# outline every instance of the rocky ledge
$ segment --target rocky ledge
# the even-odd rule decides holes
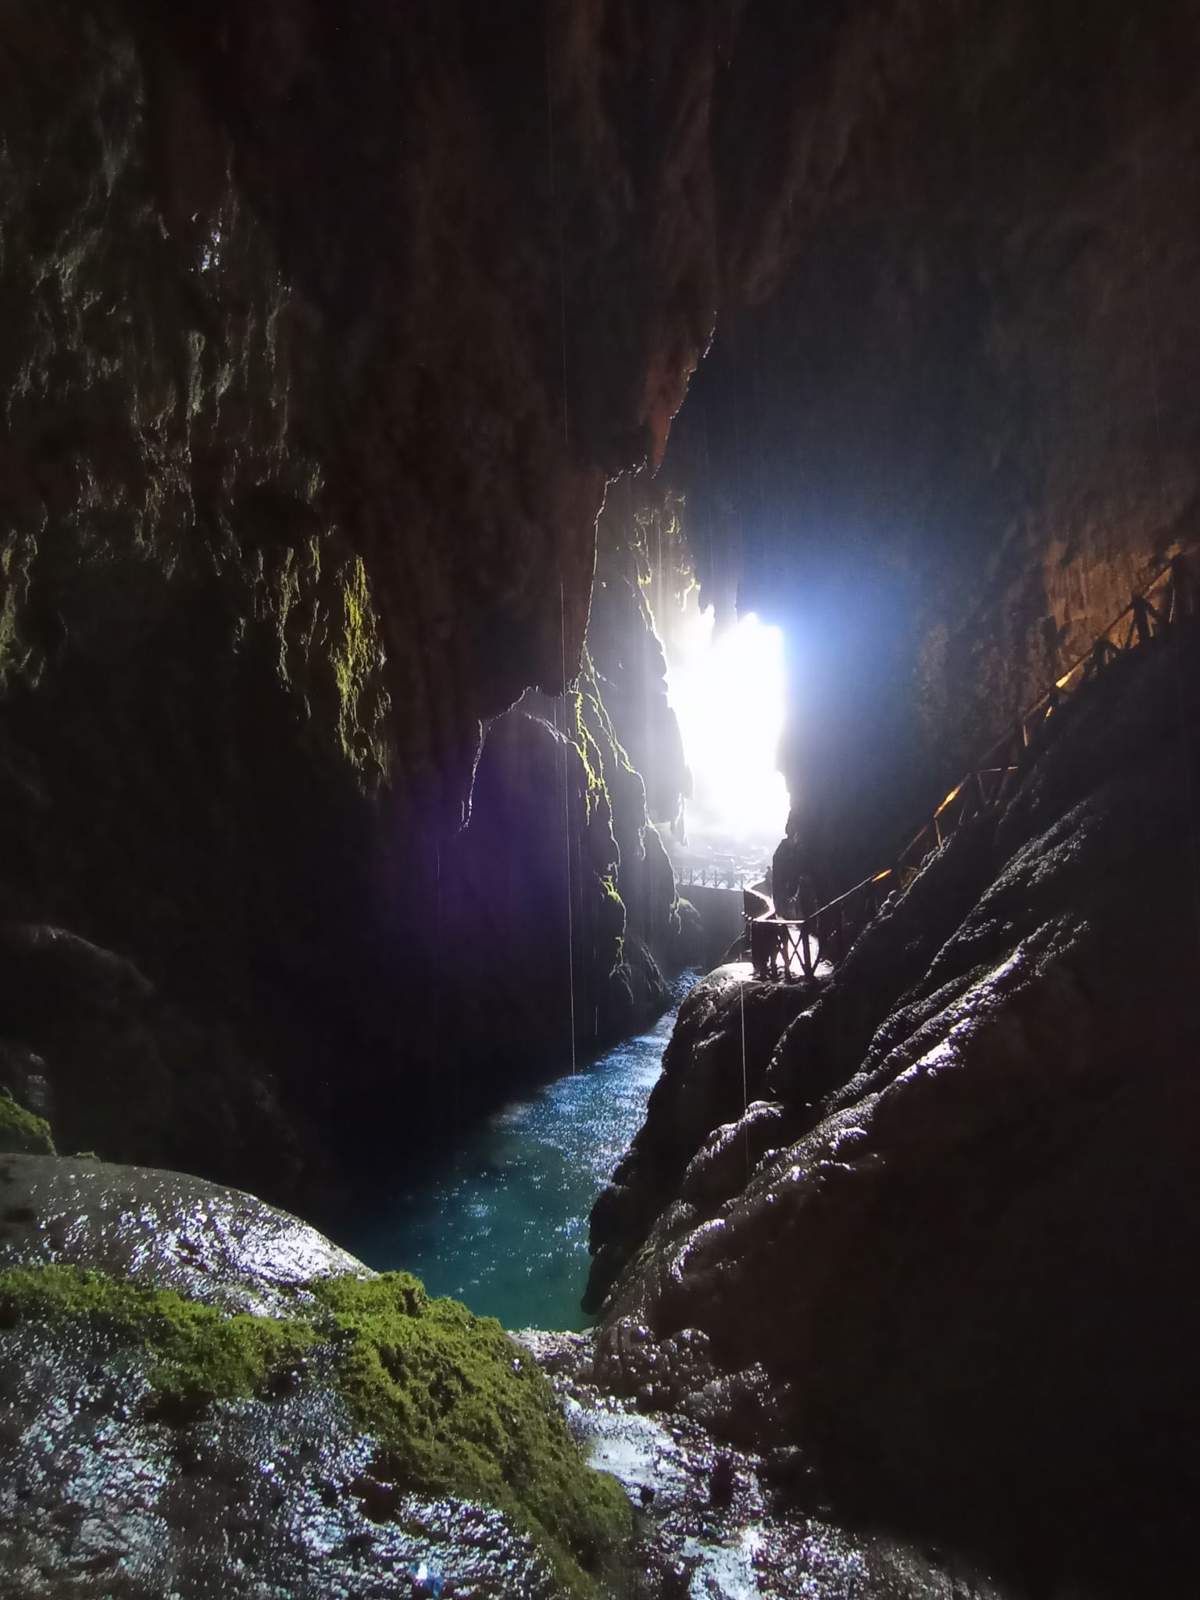
[[[595,1365],[599,1381],[653,1409],[688,1407],[705,1387],[725,1398],[712,1425],[750,1446],[799,1446],[835,1503],[907,1531],[949,1537],[1056,1593],[1171,1595],[1191,1561],[1191,1510],[1200,1487],[1191,1443],[1200,1415],[1195,1359],[1200,1323],[1194,1268],[1200,1241],[1195,1151],[1200,1119],[1195,988],[1200,932],[1195,796],[1200,793],[1200,643],[1194,622],[1113,667],[1053,717],[1005,807],[962,826],[866,930],[830,981],[805,997],[717,974],[685,1010],[645,1127],[592,1217],[599,1290],[623,1262],[604,1306]]]
[[[911,1545],[838,1526],[812,1504],[812,1480],[797,1452],[735,1450],[712,1436],[705,1408],[720,1415],[720,1385],[702,1391],[691,1411],[650,1417],[598,1387],[590,1337],[529,1331],[514,1337],[450,1301],[429,1301],[411,1277],[375,1274],[300,1221],[241,1193],[175,1173],[20,1154],[0,1159],[0,1572],[3,1597],[304,1600],[389,1600],[435,1594],[475,1600],[562,1600],[581,1594],[633,1600],[792,1600],[1003,1600],[993,1584]]]
[[[536,1363],[490,1319],[477,1319],[456,1302],[431,1300],[407,1274],[376,1275],[304,1224],[246,1195],[173,1173],[20,1155],[0,1158],[0,1593],[7,1597],[207,1597],[294,1600],[432,1594],[538,1600],[601,1594],[633,1520],[627,1499],[612,1479],[588,1468]]]

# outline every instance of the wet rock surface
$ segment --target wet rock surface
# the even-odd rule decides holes
[[[54,1317],[7,1278],[0,1328],[0,1595],[207,1600],[225,1596],[395,1600],[436,1593],[486,1600],[557,1600],[569,1585],[541,1548],[505,1511],[458,1494],[421,1492],[418,1462],[406,1459],[380,1415],[377,1435],[348,1397],[343,1366],[357,1336],[344,1321],[322,1319],[312,1289],[323,1278],[384,1281],[299,1220],[245,1195],[179,1174],[49,1158],[13,1156],[0,1160],[0,1269],[42,1265],[84,1267],[114,1284],[154,1292],[150,1324],[124,1319],[114,1299],[105,1313]],[[310,1330],[250,1391],[181,1386],[164,1380],[171,1344],[154,1344],[154,1330],[181,1314],[164,1289],[227,1315],[203,1326],[232,1328],[240,1313],[296,1319],[275,1327]],[[509,1416],[514,1438],[470,1436],[470,1447],[499,1454],[516,1447],[517,1418]],[[446,1347],[443,1384],[489,1383],[483,1363],[466,1380]],[[504,1365],[519,1352],[492,1326],[504,1349],[488,1358]],[[438,1405],[423,1391],[417,1385],[410,1404]]]
[[[1195,823],[1190,801],[1200,769],[1200,640],[1192,623],[1140,657],[1125,659],[1066,710],[1006,808],[953,838],[873,924],[819,995],[752,1046],[764,1099],[729,1129],[711,1128],[638,1247],[637,1215],[627,1237],[637,1250],[610,1297],[598,1336],[596,1370],[604,1386],[664,1404],[715,1383],[713,1420],[724,1436],[803,1445],[834,1501],[1000,1554],[1010,1569],[1104,1593],[1172,1594],[1187,1564],[1196,1476],[1189,1442],[1200,1412],[1192,1350],[1200,1332],[1192,1266],[1200,1242],[1193,1142],[1200,1117],[1194,1068],[1198,1039],[1192,995],[1200,929],[1191,863]],[[707,1054],[734,1059],[741,1027],[715,1008],[675,1068],[697,1091],[675,1090],[679,1104],[707,1105]],[[675,1117],[656,1128],[656,1104],[634,1150],[673,1136]],[[755,1414],[745,1395],[759,1372],[775,1405]],[[618,1230],[624,1220],[607,1200],[597,1220]]]
[[[229,1310],[284,1315],[314,1278],[351,1272],[368,1277],[369,1269],[308,1225],[250,1195],[175,1172],[45,1156],[11,1155],[0,1157],[0,1267],[51,1264],[88,1267],[137,1282],[174,1289],[181,1294]]]
[[[589,1239],[594,1258],[584,1306],[597,1310],[614,1281],[668,1201],[674,1197],[688,1165],[715,1127],[738,1120],[761,1092],[766,1054],[787,1023],[810,1004],[811,997],[801,986],[755,984],[747,964],[732,964],[719,968],[696,985],[681,1007],[676,1027],[664,1056],[662,1075],[651,1093],[645,1123],[593,1208]]]
[[[619,1600],[1019,1600],[1016,1589],[1001,1587],[966,1564],[868,1531],[839,1527],[822,1512],[812,1470],[800,1450],[780,1448],[766,1454],[734,1447],[704,1426],[701,1400],[695,1417],[615,1398],[596,1388],[591,1336],[526,1332],[517,1336],[537,1357],[563,1399],[572,1431],[585,1445],[592,1463],[617,1476],[640,1513]]]
[[[416,1577],[422,1565],[446,1576],[445,1594],[491,1600],[552,1600],[558,1591],[530,1541],[495,1510],[449,1498],[429,1501],[379,1477],[372,1440],[355,1428],[344,1407],[314,1374],[294,1396],[210,1403],[202,1417],[186,1424],[156,1420],[144,1359],[118,1342],[48,1340],[43,1329],[0,1330],[0,1594],[12,1600],[159,1600],[170,1595],[185,1600],[409,1600],[423,1591]]]
[[[435,1591],[469,1600],[556,1600],[563,1592],[536,1546],[497,1509],[455,1497],[420,1495],[395,1475],[399,1464],[350,1415],[333,1382],[334,1346],[313,1346],[286,1381],[244,1398],[165,1408],[149,1354],[117,1324],[21,1321],[0,1327],[0,1596],[38,1600],[219,1600],[400,1600]],[[673,1341],[673,1371],[692,1385],[682,1405],[665,1412],[651,1387],[632,1402],[604,1395],[596,1385],[591,1336],[527,1333],[519,1337],[548,1376],[590,1463],[618,1478],[636,1511],[635,1534],[599,1593],[625,1600],[1003,1600],[996,1585],[914,1546],[835,1525],[820,1508],[810,1465],[795,1448],[766,1453],[732,1445],[713,1430],[729,1405],[770,1406],[764,1372],[713,1381],[702,1334]],[[147,1287],[168,1287],[226,1311],[276,1315],[303,1307],[314,1275],[366,1270],[305,1225],[249,1197],[176,1174],[49,1158],[8,1157],[0,1165],[0,1266],[45,1262],[85,1265]]]

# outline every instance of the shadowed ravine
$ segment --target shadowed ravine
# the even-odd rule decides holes
[[[1200,0],[508,0],[10,1],[0,42],[0,1600],[1097,1600],[1181,1600],[1196,1593],[1200,1361]]]
[[[459,1297],[478,1314],[495,1316],[507,1327],[581,1328],[586,1320],[579,1306],[588,1271],[587,1230],[590,1209],[641,1123],[681,1001],[697,976],[690,970],[673,983],[674,1006],[648,1032],[618,1045],[593,1062],[496,1111],[440,1162],[381,1202],[359,1230],[346,1229],[339,1240],[378,1271],[404,1268],[421,1276],[431,1294]]]

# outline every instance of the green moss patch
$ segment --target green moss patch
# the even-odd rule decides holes
[[[419,1281],[403,1272],[362,1280],[351,1276],[312,1283],[316,1308],[292,1319],[230,1314],[188,1300],[172,1291],[148,1289],[77,1268],[49,1266],[0,1271],[0,1324],[81,1316],[114,1330],[152,1354],[151,1380],[170,1416],[175,1405],[193,1408],[212,1399],[267,1392],[317,1343],[333,1349],[333,1381],[359,1426],[379,1440],[378,1476],[430,1496],[448,1493],[498,1506],[535,1537],[568,1590],[580,1596],[596,1593],[588,1572],[607,1568],[631,1528],[630,1504],[614,1479],[586,1468],[543,1373],[493,1318],[478,1318],[454,1300],[429,1299]]]
[[[589,1588],[580,1567],[603,1567],[632,1528],[629,1503],[614,1479],[586,1468],[544,1376],[531,1357],[510,1339],[495,1319],[476,1317],[455,1300],[427,1298],[419,1280],[399,1272],[364,1281],[347,1276],[311,1286],[348,1341],[342,1365],[341,1387],[360,1424],[379,1438],[387,1456],[387,1474],[415,1488],[455,1493],[499,1506],[537,1538],[569,1586],[581,1593]]]
[[[316,1331],[304,1322],[228,1313],[193,1302],[170,1290],[149,1289],[80,1268],[49,1265],[0,1271],[0,1325],[25,1320],[51,1321],[63,1317],[86,1318],[152,1353],[151,1381],[163,1402],[194,1408],[214,1398],[230,1398],[259,1392],[270,1379],[295,1363],[316,1340]]]
[[[6,1088],[0,1091],[0,1154],[55,1154],[55,1148],[48,1122],[20,1105]]]

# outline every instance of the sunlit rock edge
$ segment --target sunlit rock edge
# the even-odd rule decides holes
[[[1199,1241],[1194,1149],[1200,1118],[1194,988],[1200,933],[1194,801],[1200,742],[1199,645],[1194,624],[1136,658],[1126,659],[1067,710],[1002,813],[967,824],[946,843],[906,893],[887,905],[816,999],[747,982],[732,968],[706,979],[685,1004],[646,1123],[592,1218],[601,1292],[608,1253],[626,1263],[605,1305],[596,1352],[599,1380],[651,1408],[691,1410],[739,1441],[802,1442],[810,1464],[839,1503],[999,1554],[1018,1573],[1032,1566],[1112,1592],[1171,1593],[1171,1568],[1186,1559],[1195,1475],[1188,1446],[1200,1409],[1193,1354],[1200,1323],[1192,1270]],[[746,1090],[740,1063],[746,1018]]]

